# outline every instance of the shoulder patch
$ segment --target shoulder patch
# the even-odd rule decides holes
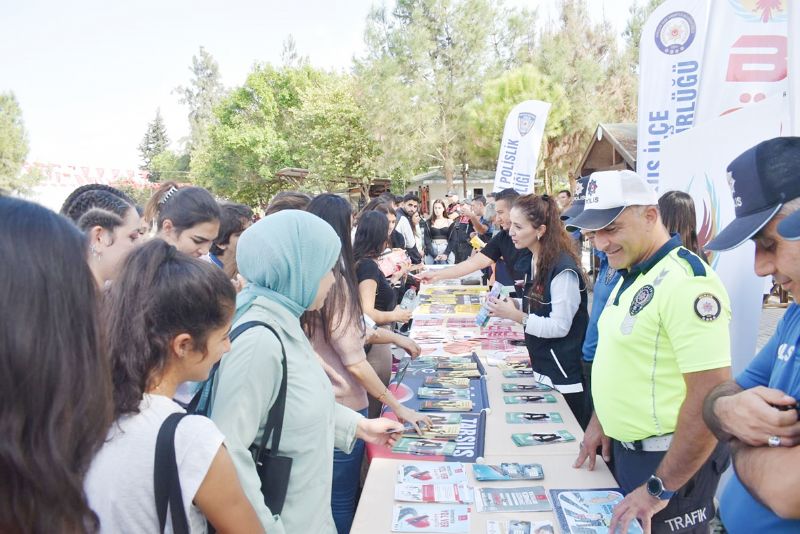
[[[648,284],[639,289],[632,299],[629,311],[629,316],[635,316],[652,301],[654,294],[654,287]]]
[[[695,312],[700,319],[708,322],[716,320],[720,316],[721,310],[721,305],[719,299],[715,296],[709,293],[703,293],[696,298],[694,305]]]
[[[692,269],[693,273],[695,277],[700,276],[706,276],[706,267],[703,261],[689,250],[682,247],[678,250],[677,255],[688,263]]]

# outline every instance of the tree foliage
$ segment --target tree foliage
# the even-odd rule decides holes
[[[213,113],[214,106],[219,102],[224,95],[224,88],[221,82],[218,64],[211,54],[201,46],[197,55],[193,56],[190,69],[192,76],[189,86],[179,86],[174,90],[179,96],[179,101],[188,106],[189,110],[188,118],[190,127],[190,136],[187,142],[187,152],[190,152],[204,142],[208,129],[214,118]]]
[[[35,173],[22,174],[22,168],[28,153],[28,146],[27,133],[25,129],[20,106],[14,94],[10,92],[0,93],[0,190],[23,192],[40,180],[41,176]]]
[[[149,172],[149,181],[156,182],[160,180],[160,175],[157,169],[153,165],[154,159],[168,149],[169,144],[169,140],[164,122],[159,109],[157,109],[154,120],[148,124],[146,132],[139,146],[139,150],[141,161],[140,169],[145,170]]]

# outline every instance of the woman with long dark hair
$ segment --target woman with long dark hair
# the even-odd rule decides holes
[[[274,332],[263,326],[256,326],[245,331],[233,342],[231,350],[222,361],[212,391],[210,415],[222,430],[244,488],[267,531],[330,534],[337,532],[330,509],[334,447],[350,453],[358,438],[382,445],[392,442],[400,423],[385,419],[369,420],[350,409],[336,403],[331,383],[301,326],[300,318],[304,313],[321,309],[335,281],[332,270],[340,260],[341,241],[329,224],[312,214],[296,210],[285,210],[265,217],[243,232],[237,247],[237,263],[241,273],[249,282],[238,296],[234,326],[238,327],[251,321],[264,322],[273,328]],[[258,471],[249,448],[261,440],[267,423],[267,414],[275,403],[282,385],[285,384],[285,414],[278,454],[293,459],[285,499],[279,516],[265,504]],[[285,358],[286,379],[283,383],[283,353]]]
[[[537,374],[537,379],[561,392],[579,423],[585,427],[587,420],[581,361],[583,341],[588,323],[587,296],[584,274],[561,220],[558,205],[553,197],[546,195],[524,195],[515,200],[510,216],[511,222],[509,233],[516,249],[526,249],[530,253],[521,256],[519,261],[529,263],[515,266],[518,271],[526,272],[524,296],[521,311],[509,300],[491,299],[488,305],[493,315],[514,320],[523,324],[526,342],[533,369]]]
[[[398,306],[396,293],[380,268],[377,260],[387,247],[389,224],[389,220],[384,213],[377,211],[363,213],[356,231],[353,252],[356,263],[356,274],[358,281],[358,289],[361,305],[364,312],[373,322],[380,326],[389,327],[395,322],[406,323],[411,319],[411,311]],[[391,374],[391,349],[386,345],[373,345],[367,354],[367,360],[373,367],[384,385],[388,385]],[[377,399],[370,399],[369,416],[374,417],[380,413],[382,403]]]
[[[212,264],[191,258],[160,239],[154,239],[130,255],[117,279],[106,296],[107,337],[112,367],[115,422],[109,433],[107,441],[94,460],[86,481],[87,494],[105,532],[158,532],[160,526],[155,502],[154,481],[156,440],[162,425],[171,414],[185,412],[172,398],[179,384],[188,380],[199,381],[206,379],[212,367],[230,347],[228,336],[235,299],[235,290],[223,272]],[[183,418],[177,426],[174,444],[184,505],[183,510],[191,533],[206,531],[206,519],[219,531],[261,532],[261,527],[239,484],[230,458],[223,444],[224,437],[210,420],[201,416],[190,415]]]
[[[155,229],[156,235],[175,247],[181,252],[197,258],[208,254],[214,239],[218,236],[221,214],[218,204],[208,191],[200,187],[180,187],[176,182],[164,182],[148,201],[144,210],[144,218],[149,227]]]
[[[367,394],[391,407],[401,421],[408,421],[416,426],[420,421],[429,422],[427,417],[403,406],[386,387],[368,362],[364,349],[366,334],[360,301],[352,246],[350,242],[351,210],[349,202],[338,195],[325,193],[318,196],[309,204],[307,211],[328,222],[337,234],[342,245],[340,258],[333,270],[335,281],[323,307],[317,311],[307,311],[302,318],[303,326],[317,354],[323,359],[337,402],[367,417],[368,400]],[[333,451],[333,484],[331,498],[332,513],[339,534],[345,534],[350,531],[355,509],[360,480],[361,464],[364,452],[364,442],[360,439],[350,454],[337,450]],[[395,333],[396,338],[408,339]]]
[[[88,262],[97,283],[100,288],[114,279],[127,255],[140,243],[141,218],[134,203],[128,196],[118,189],[100,184],[89,184],[76,189],[66,200],[61,209],[61,213],[71,219],[89,238]]]
[[[86,261],[88,250],[87,238],[70,221],[41,206],[22,200],[0,196],[0,257],[4,258],[0,272],[0,442],[0,532],[63,533],[86,533],[98,530],[98,520],[88,503],[82,486],[92,458],[102,444],[112,419],[111,376],[98,325],[97,286]]]
[[[676,233],[680,235],[683,246],[704,260],[708,261],[706,254],[698,242],[695,205],[691,196],[685,192],[672,190],[665,193],[658,199],[658,206],[662,221],[670,234]]]
[[[427,252],[426,263],[431,264],[442,264],[453,263],[452,258],[445,254],[451,237],[454,225],[453,220],[447,217],[446,213],[447,209],[443,200],[437,199],[433,202],[432,209],[432,213],[428,223],[430,230],[431,245]]]

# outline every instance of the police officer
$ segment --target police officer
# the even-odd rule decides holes
[[[739,376],[717,387],[706,399],[704,413],[708,425],[720,439],[730,442],[735,470],[721,497],[720,512],[727,531],[732,534],[759,532],[784,534],[800,532],[800,468],[800,424],[798,420],[797,402],[800,396],[800,307],[795,303],[788,308],[774,335]],[[751,239],[755,242],[755,273],[761,276],[771,276],[796,298],[800,293],[800,212],[800,137],[767,140],[747,150],[729,165],[728,170],[734,196],[736,218],[706,247],[711,250],[729,250]]]
[[[655,533],[708,532],[708,522],[714,516],[713,499],[720,475],[727,465],[728,454],[702,421],[702,402],[709,391],[730,377],[729,299],[719,277],[696,255],[682,247],[678,235],[670,237],[660,218],[655,194],[643,178],[631,171],[594,172],[588,180],[584,211],[568,223],[589,233],[596,247],[607,255],[610,266],[620,271],[621,278],[612,292],[598,322],[599,336],[592,372],[592,390],[595,412],[588,426],[575,467],[581,467],[587,459],[592,470],[599,446],[608,460],[613,439],[614,475],[627,496],[615,509],[609,532],[626,531],[630,521],[638,519]]]

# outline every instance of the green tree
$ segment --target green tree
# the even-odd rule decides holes
[[[294,115],[301,105],[301,92],[311,83],[318,80],[322,74],[305,64],[298,67],[276,69],[269,65],[257,65],[249,75],[243,86],[233,90],[215,107],[215,120],[209,129],[207,140],[192,152],[191,177],[198,183],[213,190],[218,194],[251,205],[264,205],[274,193],[289,185],[277,178],[276,173],[280,168],[302,166],[294,126]]]
[[[28,142],[21,109],[13,93],[9,92],[0,93],[0,190],[23,192],[40,180],[42,176],[36,172],[22,174],[22,168],[28,153]]]
[[[527,11],[505,9],[500,3],[487,0],[399,0],[391,13],[385,6],[374,8],[368,18],[365,39],[369,52],[356,66],[364,106],[372,112],[369,118],[370,130],[381,143],[384,156],[376,165],[380,174],[396,177],[407,176],[430,165],[442,166],[447,183],[451,187],[456,168],[466,161],[468,141],[464,133],[464,106],[479,94],[484,81],[519,61],[521,50],[533,50],[532,14]]]
[[[471,143],[468,154],[473,165],[482,168],[495,168],[504,127],[507,115],[515,105],[527,100],[542,100],[551,104],[545,131],[546,143],[560,139],[569,123],[570,113],[570,105],[563,85],[543,74],[534,65],[526,65],[510,71],[486,83],[482,91],[481,97],[474,100],[467,106],[467,132]],[[547,167],[555,164],[551,161],[545,161]]]
[[[637,68],[639,57],[639,46],[643,27],[650,15],[665,0],[644,0],[643,4],[639,0],[635,0],[629,8],[629,17],[623,34],[626,44],[626,56],[633,69]]]
[[[160,177],[159,173],[152,165],[155,158],[169,147],[169,140],[164,122],[159,109],[157,109],[155,119],[149,123],[143,139],[138,148],[140,153],[141,161],[140,169],[145,170],[149,172],[149,180],[153,182],[159,181]]]
[[[563,122],[563,134],[555,138],[549,138],[545,146],[543,155],[548,164],[545,170],[557,180],[565,181],[567,176],[574,180],[574,173],[592,134],[600,122],[616,122],[636,120],[636,76],[617,47],[616,36],[607,22],[596,24],[590,22],[585,0],[562,0],[558,23],[547,28],[542,35],[539,45],[530,60],[542,73],[563,86],[570,105],[569,115]]]
[[[180,154],[168,149],[166,149],[153,157],[150,165],[152,173],[157,175],[160,180],[172,180],[180,182],[187,181],[189,173],[190,155],[185,153]]]
[[[310,172],[309,177],[321,190],[330,190],[345,185],[351,180],[355,180],[364,188],[374,174],[374,161],[379,152],[377,143],[366,128],[367,112],[359,106],[355,96],[355,83],[351,76],[328,75],[323,77],[316,83],[307,86],[301,95],[302,104],[295,114],[295,125],[297,144],[301,157]]]
[[[189,109],[190,136],[186,144],[189,153],[203,142],[207,135],[207,131],[214,119],[213,108],[224,97],[224,88],[221,82],[218,64],[211,54],[201,46],[198,55],[193,55],[190,69],[192,76],[189,86],[179,86],[174,90],[179,96],[180,103],[187,105]]]

